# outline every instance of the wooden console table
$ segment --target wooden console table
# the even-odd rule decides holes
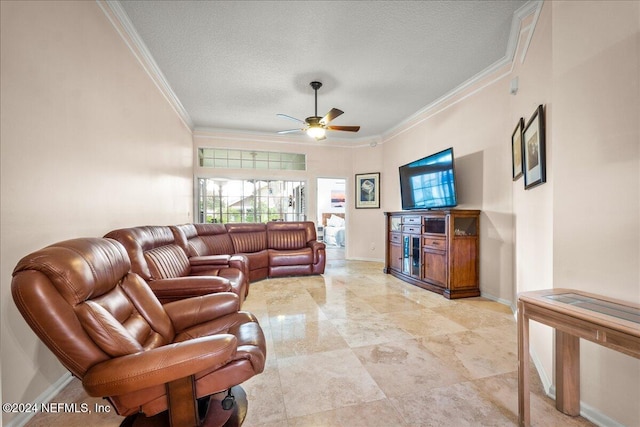
[[[577,416],[580,412],[580,354],[579,339],[582,338],[640,359],[640,305],[569,289],[553,289],[521,293],[518,297],[518,392],[519,426],[530,426],[529,355],[529,319],[555,328],[555,353],[556,408],[567,415]]]

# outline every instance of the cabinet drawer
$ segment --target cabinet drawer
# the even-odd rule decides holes
[[[402,240],[401,235],[398,233],[390,233],[389,239],[391,243],[400,244],[401,244]]]
[[[405,224],[416,225],[420,225],[421,223],[421,217],[419,216],[404,216],[402,221],[404,225]]]
[[[414,234],[421,234],[421,228],[420,224],[416,225],[403,225],[402,229],[403,233]]]
[[[443,237],[423,236],[423,240],[422,244],[423,248],[433,249],[445,251],[446,249],[446,239]]]

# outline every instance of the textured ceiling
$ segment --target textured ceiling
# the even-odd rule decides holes
[[[508,56],[508,43],[515,11],[527,2],[523,0],[476,1],[121,1],[120,5],[197,130],[219,129],[269,133],[297,127],[296,122],[277,117],[277,112],[303,119],[314,114],[314,95],[309,83],[316,79],[324,83],[318,94],[318,115],[322,116],[334,106],[346,113],[333,121],[333,125],[361,125],[360,133],[330,132],[329,138],[367,138],[383,134],[455,88]]]

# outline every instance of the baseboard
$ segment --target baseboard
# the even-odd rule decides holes
[[[625,425],[620,423],[604,414],[597,409],[582,401],[580,401],[580,415],[600,427],[625,427]],[[545,389],[547,396],[554,400],[555,400],[556,390],[555,385],[552,385]],[[543,383],[545,382],[541,375]]]
[[[625,427],[624,425],[609,417],[587,404],[581,401],[580,406],[580,410],[581,416],[587,419],[593,423],[599,426],[604,427]]]
[[[512,308],[512,312],[513,310],[512,301],[500,298],[497,297],[491,294],[481,291],[481,297],[494,301]]]
[[[348,257],[350,258],[345,258],[346,260],[353,261],[362,261],[371,262],[384,263],[384,260],[382,259],[373,258],[359,257]]]
[[[33,402],[38,408],[42,404],[47,403],[53,400],[64,387],[70,383],[73,377],[72,377],[71,373],[68,372],[63,375],[34,400]],[[8,423],[4,424],[7,427],[23,427],[26,423],[37,414],[33,412],[31,413],[20,413]]]

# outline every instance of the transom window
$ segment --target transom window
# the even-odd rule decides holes
[[[219,168],[245,169],[286,170],[306,170],[306,155],[297,153],[269,152],[265,151],[245,150],[238,150],[222,148],[198,148],[199,165],[202,167]]]
[[[235,180],[220,178],[198,178],[198,221],[202,223],[227,223],[250,222],[285,221],[301,221],[306,219],[306,186],[304,181],[293,181],[258,179]]]

